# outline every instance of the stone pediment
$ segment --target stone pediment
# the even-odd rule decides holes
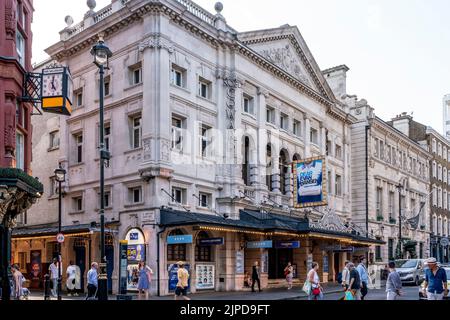
[[[239,40],[249,48],[263,57],[267,60],[329,100],[334,101],[335,99],[331,89],[324,78],[322,73],[297,28],[298,27],[283,26],[282,27],[268,30],[263,30],[240,33],[238,36]]]

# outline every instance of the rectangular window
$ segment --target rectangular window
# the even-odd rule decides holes
[[[340,175],[336,175],[335,178],[335,192],[336,196],[342,196],[342,177]]]
[[[283,130],[288,130],[288,125],[289,125],[288,123],[289,119],[288,121],[288,116],[285,114],[281,113],[280,118],[280,128],[285,129]]]
[[[393,260],[394,258],[394,241],[393,239],[389,239],[388,242],[388,255],[389,260]]]
[[[252,114],[253,116],[254,112],[254,99],[251,97],[247,95],[244,95],[243,100],[243,109],[245,113]]]
[[[104,137],[105,149],[109,151],[110,149],[110,142],[111,128],[109,123],[106,123],[104,127]]]
[[[182,152],[183,150],[183,130],[184,120],[179,118],[173,117],[172,120],[172,149]]]
[[[49,149],[51,149],[58,148],[60,143],[59,132],[60,131],[54,131],[49,134],[50,138],[50,142]]]
[[[174,65],[172,67],[171,74],[172,84],[177,86],[180,87],[185,88],[186,86],[186,70],[183,69]]]
[[[75,92],[76,101],[76,105],[77,107],[81,107],[83,104],[83,89],[80,89]]]
[[[110,76],[109,76],[104,79],[104,95],[105,97],[110,95],[111,93],[111,85],[110,87],[111,80]]]
[[[105,191],[104,196],[104,207],[106,208],[110,208],[111,206],[111,192],[109,191]],[[100,193],[98,193],[98,200],[99,208],[101,207],[100,200]]]
[[[136,85],[141,83],[142,81],[142,69],[140,68],[135,68],[132,73],[133,73],[133,85]]]
[[[142,202],[143,201],[142,196],[142,187],[133,187],[128,189],[128,200],[130,204],[138,204]]]
[[[314,128],[311,128],[310,133],[310,142],[316,145],[318,145],[318,130]]]
[[[294,120],[293,127],[293,134],[299,137],[301,136],[301,125],[300,121],[296,120]]]
[[[199,79],[198,88],[199,92],[199,96],[206,99],[211,99],[211,82],[204,79],[200,77]]]
[[[382,211],[382,192],[383,192],[382,188],[377,187],[376,194],[376,211],[377,219],[383,218]]]
[[[383,141],[380,141],[380,159],[383,160],[384,160],[385,156],[384,143]]]
[[[200,192],[199,195],[199,206],[203,208],[209,208],[211,204],[211,194],[205,193]]]
[[[200,156],[205,157],[207,157],[209,155],[208,150],[209,145],[210,147],[211,141],[211,137],[210,130],[211,128],[205,125],[202,125],[200,128],[199,137],[200,135]]]
[[[18,60],[20,64],[24,67],[25,67],[25,41],[24,37],[21,32],[17,29],[16,32],[16,51],[18,56]]]
[[[275,110],[273,108],[269,107],[267,107],[266,110],[266,122],[274,124],[275,120]]]
[[[394,192],[390,192],[389,195],[389,218],[392,219],[395,217],[395,194]]]
[[[73,207],[73,211],[75,212],[79,212],[83,211],[83,199],[80,195],[79,197],[73,197],[72,199]]]
[[[57,184],[56,179],[55,177],[50,177],[49,182],[49,187],[50,185],[49,192],[49,197],[51,197],[57,194],[58,192],[57,188],[58,188]]]
[[[76,159],[76,163],[81,163],[83,160],[83,136],[81,133],[79,134],[74,135],[75,145]]]
[[[336,144],[335,147],[335,157],[338,159],[342,159],[342,148],[341,146]]]
[[[374,157],[378,158],[380,153],[379,150],[379,139],[375,138],[374,137],[375,148],[374,153]]]
[[[179,188],[177,187],[173,187],[172,190],[172,195],[173,201],[174,201],[179,204],[185,204],[186,202],[186,189]]]
[[[16,168],[24,170],[25,160],[25,143],[24,136],[21,132],[17,131],[16,134]]]
[[[131,148],[132,148],[136,149],[141,147],[142,124],[142,119],[140,115],[130,118],[130,130]]]
[[[376,261],[382,261],[381,250],[381,246],[376,246],[375,249],[375,257]]]

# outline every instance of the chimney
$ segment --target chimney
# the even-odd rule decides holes
[[[323,74],[334,94],[338,100],[342,100],[342,97],[347,93],[346,86],[346,74],[350,69],[345,65],[341,65],[322,71]]]
[[[410,123],[413,119],[413,117],[412,116],[407,114],[407,112],[402,112],[401,114],[392,119],[392,126],[407,136],[409,136],[410,132]]]

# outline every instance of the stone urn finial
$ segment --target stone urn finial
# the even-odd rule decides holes
[[[223,8],[224,8],[222,3],[221,2],[217,2],[215,5],[215,7],[214,7],[217,13],[217,14],[221,14],[222,10],[223,12]]]
[[[95,9],[96,5],[96,1],[94,0],[87,0],[87,5],[92,12]]]

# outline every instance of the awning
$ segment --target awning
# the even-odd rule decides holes
[[[357,234],[356,232],[348,233],[336,231],[311,228],[308,219],[292,216],[282,215],[250,210],[241,210],[239,214],[239,220],[227,219],[217,216],[212,215],[163,209],[161,212],[161,226],[172,227],[189,225],[198,227],[199,229],[217,231],[250,233],[271,236],[275,235],[286,236],[301,238],[316,238],[340,241],[355,245],[369,246],[375,244],[386,244],[383,241],[365,237]]]
[[[51,238],[57,235],[58,231],[58,226],[48,226],[46,227],[25,227],[13,229],[12,234],[12,240],[22,240],[42,238]],[[90,224],[84,224],[82,225],[64,226],[60,229],[64,235],[69,237],[77,236],[90,235],[97,232],[100,232],[100,228],[97,227]],[[105,228],[105,233],[117,233],[117,230]]]

